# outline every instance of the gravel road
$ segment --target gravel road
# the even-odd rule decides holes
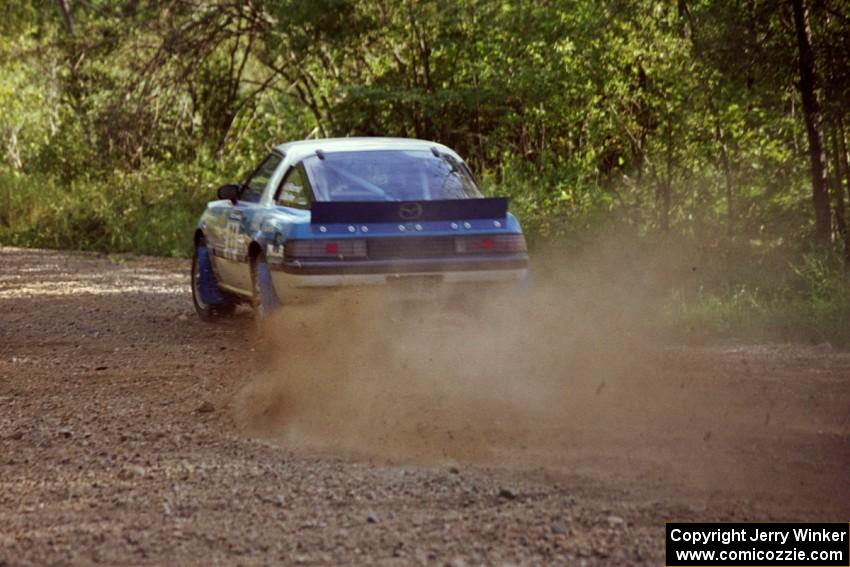
[[[246,427],[236,407],[263,364],[254,319],[245,309],[225,324],[204,324],[194,317],[188,283],[188,261],[0,248],[0,565],[153,564],[207,565],[304,564],[539,564],[602,565],[661,564],[665,520],[849,520],[850,505],[850,355],[822,347],[649,347],[627,373],[648,378],[639,389],[621,387],[615,376],[599,380],[575,422],[539,425],[525,420],[483,455],[458,453],[442,458],[384,455],[363,449],[353,453],[294,443],[266,428],[261,436]]]

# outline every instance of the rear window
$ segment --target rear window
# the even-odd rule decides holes
[[[375,150],[355,152],[326,152],[323,159],[313,155],[303,161],[311,181],[316,199],[320,201],[398,201],[459,199],[478,198],[482,196],[465,165],[452,156],[442,154],[438,156],[429,151]]]

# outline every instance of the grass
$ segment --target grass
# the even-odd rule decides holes
[[[21,246],[184,257],[191,253],[191,235],[206,202],[213,198],[215,186],[202,171],[185,170],[158,175],[150,172],[129,174],[117,173],[105,178],[73,180],[70,184],[64,184],[49,176],[0,176],[0,202],[5,204],[0,220],[0,244]]]
[[[833,254],[812,252],[786,264],[787,269],[779,273],[763,272],[756,282],[742,282],[715,288],[700,287],[695,293],[689,294],[681,288],[674,288],[665,313],[665,319],[669,329],[682,339],[702,342],[720,339],[731,339],[752,342],[786,342],[816,344],[827,343],[838,348],[850,348],[850,278],[847,271]]]

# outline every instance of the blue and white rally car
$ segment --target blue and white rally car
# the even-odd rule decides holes
[[[199,316],[206,320],[233,311],[237,303],[249,302],[263,315],[283,303],[301,300],[315,292],[345,286],[434,283],[450,284],[524,280],[527,276],[528,262],[526,243],[519,223],[507,210],[507,198],[483,198],[465,162],[448,147],[429,141],[383,138],[344,138],[293,142],[277,146],[242,183],[219,187],[217,200],[208,204],[195,233],[191,278],[194,304]]]

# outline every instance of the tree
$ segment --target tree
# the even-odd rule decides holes
[[[802,99],[804,116],[808,138],[812,193],[815,216],[815,240],[821,244],[828,244],[831,234],[831,219],[827,180],[827,171],[823,140],[821,112],[817,96],[817,76],[811,38],[809,19],[809,10],[806,0],[792,0],[793,12],[797,39],[799,72],[799,87]]]

